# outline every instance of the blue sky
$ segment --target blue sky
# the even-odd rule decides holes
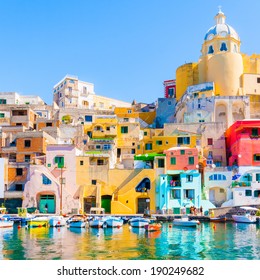
[[[198,61],[204,36],[208,29],[215,24],[214,17],[218,11],[218,6],[222,5],[222,10],[227,17],[226,22],[232,26],[238,33],[242,42],[241,51],[250,55],[254,53],[260,53],[260,22],[258,18],[260,7],[260,0],[249,0],[245,1],[233,0],[224,1],[214,0],[179,1],[167,0],[0,0],[0,91],[15,91],[25,95],[33,94],[41,96],[48,104],[52,104],[52,87],[67,74],[77,75],[80,80],[94,83],[96,94],[131,102],[134,98],[137,102],[145,102],[150,103],[163,96],[163,80],[175,78],[175,72],[178,67],[186,62],[194,62]]]

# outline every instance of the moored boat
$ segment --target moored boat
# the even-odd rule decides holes
[[[119,217],[114,217],[113,216],[105,218],[105,220],[103,226],[112,227],[121,227],[123,224],[123,220]]]
[[[146,231],[151,232],[157,231],[161,231],[162,226],[161,223],[151,223],[144,226],[144,227]]]
[[[130,226],[135,227],[144,227],[150,223],[150,219],[145,218],[141,217],[134,217],[136,218],[132,218],[128,221]]]
[[[87,223],[87,221],[85,217],[86,216],[80,215],[75,215],[73,216],[67,220],[68,227],[71,228],[85,228]]]
[[[183,216],[179,219],[174,219],[173,221],[173,225],[178,226],[193,227],[195,227],[201,223],[197,220],[190,220],[188,216],[186,215],[184,216]]]
[[[93,219],[89,221],[89,226],[92,227],[99,228],[103,226],[104,222],[104,218],[100,217],[94,217]]]
[[[232,215],[232,218],[235,222],[240,223],[255,223],[257,222],[256,215],[256,211],[260,210],[258,208],[250,207],[240,207],[240,209],[244,212],[240,213],[242,214]]]
[[[50,217],[49,218],[49,223],[50,227],[61,227],[66,225],[66,221],[64,217],[62,216],[52,216]]]
[[[10,220],[6,217],[1,217],[0,215],[0,228],[8,228],[13,227],[14,222]]]
[[[27,225],[29,228],[40,227],[48,227],[49,225],[49,218],[46,216],[38,216],[27,220]]]
[[[219,216],[217,217],[210,217],[210,221],[213,222],[217,223],[226,222],[227,220],[228,219],[224,216]]]

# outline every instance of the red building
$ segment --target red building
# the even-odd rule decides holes
[[[163,82],[164,86],[165,98],[176,98],[176,80],[172,79],[174,80],[167,80]]]
[[[226,134],[227,159],[230,166],[234,165],[241,166],[260,166],[260,120],[240,120],[242,121],[237,121],[231,126],[227,129]]]

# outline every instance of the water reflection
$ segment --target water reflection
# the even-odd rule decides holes
[[[259,225],[251,224],[242,224],[228,223],[224,224],[203,223],[197,228],[190,228],[174,227],[172,224],[164,223],[161,232],[147,232],[142,228],[132,228],[126,224],[119,228],[69,228],[65,227],[59,228],[34,228],[28,229],[24,227],[20,228],[16,227],[9,229],[0,229],[0,259],[86,259],[93,260],[98,259],[102,260],[109,259],[175,259],[186,260],[217,259],[260,259],[260,230]]]

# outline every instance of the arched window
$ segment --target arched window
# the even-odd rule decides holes
[[[209,180],[212,181],[217,181],[226,180],[226,176],[222,174],[214,174],[210,176],[209,175]]]
[[[210,45],[208,50],[208,54],[213,54],[214,52],[213,46],[211,45]]]
[[[225,42],[222,42],[221,44],[220,51],[227,51],[227,47]]]
[[[138,192],[146,192],[150,190],[151,188],[151,186],[150,179],[146,178],[144,179],[136,186],[135,191]]]

